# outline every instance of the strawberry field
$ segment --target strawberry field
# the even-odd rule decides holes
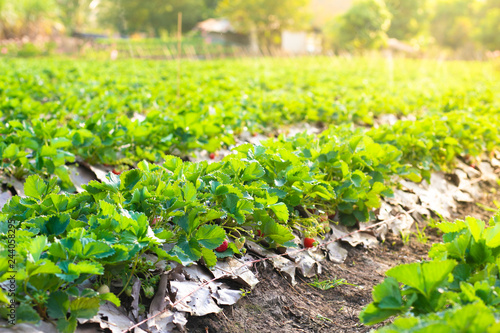
[[[185,329],[204,332],[205,322],[194,328],[189,322],[228,308],[260,284],[256,273],[263,262],[269,262],[291,289],[299,279],[324,279],[320,264],[327,256],[332,270],[362,248],[387,247],[386,239],[407,243],[410,233],[432,224],[435,243],[423,259],[400,265],[397,259],[387,266],[386,279],[373,289],[372,299],[364,299],[357,323],[344,331],[369,331],[368,325],[384,322],[383,332],[439,332],[450,325],[458,332],[496,332],[500,326],[499,291],[500,218],[491,207],[498,206],[500,126],[500,67],[494,62],[443,62],[420,60],[316,57],[293,59],[246,59],[183,62],[180,74],[176,63],[169,62],[0,59],[0,164],[1,312],[6,327],[13,323],[32,330],[70,332],[90,327],[110,332],[166,332]],[[325,317],[323,326],[302,326],[307,331],[341,331]],[[481,215],[464,216],[478,204],[484,209]],[[278,323],[271,330],[294,330]],[[238,328],[211,327],[215,331],[234,331]],[[345,280],[330,288],[340,288],[352,281]]]

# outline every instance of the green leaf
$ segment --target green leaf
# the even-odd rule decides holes
[[[374,287],[372,294],[373,296],[373,300],[379,308],[388,309],[403,309],[404,307],[400,289],[399,288],[399,284],[396,279],[390,277],[385,279],[382,283]]]
[[[41,150],[40,152],[40,156],[43,157],[55,157],[57,154],[57,150],[55,147],[47,146],[43,145]]]
[[[359,199],[359,197],[357,191],[351,188],[348,188],[342,195],[342,200],[348,202],[356,203]]]
[[[179,249],[183,251],[181,252],[186,255],[191,261],[195,261],[200,259],[201,257],[201,249],[197,239],[194,237],[188,240],[187,241],[186,235],[181,235],[179,238],[177,245]],[[185,260],[181,255],[180,253],[173,253],[180,259],[184,262]]]
[[[102,184],[104,188],[116,193],[120,189],[121,179],[120,181],[120,176],[116,175],[113,173],[108,173],[104,179]]]
[[[5,159],[11,159],[16,158],[19,152],[19,148],[17,144],[11,143],[13,144],[11,144],[5,148],[1,157]]]
[[[125,172],[121,174],[120,178],[122,182],[121,183],[121,187],[129,191],[133,190],[136,185],[138,184],[142,177],[142,171],[138,169],[134,169]]]
[[[395,315],[397,315],[401,312],[399,310],[389,309],[381,309],[377,307],[374,303],[370,303],[367,307],[363,309],[359,316],[361,322],[366,325],[373,325],[383,321]]]
[[[492,250],[488,247],[486,245],[482,239],[479,243],[474,242],[472,243],[469,248],[469,252],[470,256],[474,260],[474,264],[478,265],[489,262],[494,262],[494,258],[492,255]],[[470,261],[470,257],[469,259],[468,261]]]
[[[47,190],[47,186],[45,182],[37,175],[32,175],[27,178],[25,183],[24,186],[24,192],[26,196],[41,200],[42,198],[45,194]]]
[[[484,237],[486,241],[486,245],[491,248],[494,248],[500,246],[500,224],[496,224],[495,226],[488,228],[484,231]]]
[[[29,252],[33,258],[34,262],[36,262],[39,260],[42,253],[47,244],[47,237],[45,236],[38,236],[32,240],[29,246]]]
[[[50,294],[47,304],[47,312],[50,317],[57,319],[62,318],[66,318],[67,313],[70,305],[68,294],[62,291],[55,291]]]
[[[98,259],[107,257],[111,255],[115,252],[110,246],[104,243],[96,241],[93,241],[86,244],[82,252],[82,257],[85,258],[96,258]]]
[[[495,317],[491,310],[481,302],[476,302],[476,303],[465,305],[462,307],[457,307],[449,311],[445,312],[443,320],[448,326],[447,330],[454,329],[455,332],[474,332],[478,333],[483,332],[494,332],[494,330],[488,330],[491,325],[495,324]]]
[[[212,267],[216,265],[217,261],[217,257],[213,251],[207,248],[202,248],[201,250],[203,259],[204,259],[207,266],[208,267]]]
[[[81,261],[76,264],[72,263],[71,262],[68,266],[68,274],[74,275],[87,274],[100,275],[104,274],[104,269],[102,265],[100,263],[88,261]]]
[[[56,215],[53,215],[49,217],[44,226],[48,235],[59,235],[63,233],[66,229],[68,225],[70,222],[70,218],[69,214],[60,214]]]
[[[295,238],[289,229],[285,226],[277,223],[272,220],[265,220],[262,226],[262,232],[268,237],[277,243],[282,244]]]
[[[392,268],[386,272],[386,275],[390,277],[394,277],[397,281],[405,284],[418,290],[429,300],[431,294],[440,284],[444,282],[457,264],[454,260],[445,260],[443,261],[436,261],[421,263],[416,263],[401,265]]]
[[[241,177],[241,181],[243,182],[251,180],[257,180],[261,177],[265,175],[265,171],[262,167],[258,162],[252,162],[246,166],[242,176]]]
[[[355,187],[360,187],[362,182],[364,179],[364,174],[358,170],[356,170],[351,176],[351,180],[353,183]]]
[[[36,311],[31,307],[26,304],[22,303],[16,310],[16,323],[24,323],[22,322],[31,323],[37,323],[41,320],[40,317]]]
[[[197,216],[199,209],[194,209],[188,214],[174,217],[173,221],[183,229],[186,233],[186,234],[191,235],[193,231],[197,228],[200,222],[199,218]]]
[[[208,249],[212,250],[216,248],[221,245],[225,238],[226,234],[223,228],[219,226],[213,225],[202,225],[198,230],[195,237],[201,245]]]
[[[57,328],[59,332],[64,333],[72,333],[76,331],[77,325],[77,319],[71,315],[69,319],[62,318],[64,319],[59,319],[57,322]]]
[[[282,203],[278,203],[267,206],[275,213],[277,218],[282,221],[284,222],[288,221],[289,217],[289,212],[287,207],[284,203],[280,202]]]
[[[195,200],[196,200],[197,192],[195,186],[190,182],[186,182],[183,187],[182,190],[183,200],[186,202],[191,202]]]
[[[51,255],[57,258],[66,259],[67,259],[67,254],[65,249],[58,239],[56,239],[51,245],[48,250],[47,252]]]
[[[110,292],[111,293],[108,293],[100,294],[99,297],[101,300],[108,301],[114,304],[115,306],[120,307],[121,303],[120,299],[114,294]]]
[[[457,220],[454,222],[442,222],[437,225],[437,226],[442,232],[446,234],[449,233],[457,232],[466,228],[467,228],[467,225],[463,222],[465,221]]]
[[[475,241],[478,242],[481,237],[482,231],[483,231],[485,227],[485,223],[482,221],[472,217],[468,216],[467,216],[465,221]]]
[[[70,308],[71,312],[71,316],[77,318],[83,318],[90,319],[98,313],[100,302],[100,298],[98,297],[86,298],[88,297],[80,297],[71,301]]]
[[[356,210],[353,211],[353,214],[358,221],[361,222],[367,222],[369,219],[369,213],[367,209],[361,210],[356,209]]]
[[[352,214],[346,214],[342,212],[339,213],[339,218],[342,225],[349,226],[354,226],[357,222],[356,217]]]
[[[43,259],[41,260],[40,260],[35,264],[28,261],[26,264],[26,271],[28,276],[32,276],[40,274],[57,274],[62,272],[60,268],[54,263],[51,261],[47,259]]]

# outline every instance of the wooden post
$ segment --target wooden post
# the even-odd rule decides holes
[[[178,45],[177,55],[178,63],[177,84],[178,82],[177,89],[177,98],[181,97],[180,96],[180,92],[181,74],[181,54],[182,50],[181,46],[182,32],[182,12],[178,12],[178,29],[177,33]]]

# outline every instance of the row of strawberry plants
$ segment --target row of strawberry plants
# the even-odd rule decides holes
[[[398,90],[393,89],[387,77],[389,68],[379,60],[358,59],[354,61],[317,58],[298,60],[309,73],[303,77],[295,71],[296,65],[280,64],[280,69],[273,68],[274,60],[270,59],[255,63],[245,61],[189,63],[184,74],[181,98],[176,97],[174,65],[167,63],[139,63],[133,62],[101,63],[50,61],[42,66],[32,60],[6,60],[0,63],[0,109],[2,122],[0,132],[3,136],[2,170],[21,179],[23,175],[38,172],[52,174],[57,172],[64,188],[72,188],[62,165],[78,156],[91,163],[114,164],[130,164],[141,160],[160,161],[165,154],[187,155],[197,148],[212,151],[235,144],[234,136],[246,130],[253,132],[294,123],[322,121],[328,124],[352,122],[371,125],[377,116],[385,113],[422,115],[427,112],[440,114],[454,110],[464,110],[478,115],[497,107],[494,74],[484,74],[485,64],[442,64],[443,69],[435,64],[396,60],[393,75],[398,81]],[[470,71],[483,78],[480,85],[469,77]],[[430,80],[425,77],[430,73],[443,75]],[[255,70],[264,74],[256,76],[254,71],[244,69],[255,65]],[[450,83],[448,71],[453,71],[454,79]],[[360,78],[360,74],[369,73],[369,78]],[[44,152],[37,152],[45,145]]]
[[[373,289],[373,301],[360,313],[360,320],[367,325],[376,324],[394,316],[398,316],[391,324],[376,331],[381,332],[499,332],[500,325],[500,210],[489,222],[489,227],[482,221],[468,216],[464,221],[458,220],[453,223],[443,222],[437,226],[443,234],[443,243],[434,244],[429,252],[430,261],[400,265],[386,271],[387,278]]]
[[[19,286],[15,300],[20,302],[19,319],[36,321],[40,318],[57,320],[61,330],[71,331],[84,308],[86,317],[94,314],[100,302],[105,300],[120,301],[115,296],[128,288],[133,275],[143,279],[143,292],[150,296],[158,281],[144,274],[142,257],[143,253],[154,253],[161,259],[187,263],[202,259],[209,266],[215,265],[216,258],[238,254],[246,237],[265,239],[270,247],[293,246],[291,229],[299,228],[309,234],[322,233],[326,227],[322,222],[329,219],[349,226],[369,219],[371,210],[379,206],[380,196],[391,196],[390,178],[395,175],[421,178],[419,169],[405,162],[404,153],[391,144],[376,141],[359,129],[337,128],[321,134],[318,138],[303,133],[290,139],[269,140],[262,146],[243,145],[236,148],[236,153],[212,164],[183,162],[179,157],[166,156],[163,166],[140,162],[137,169],[124,172],[120,177],[111,174],[104,183],[93,181],[84,186],[85,192],[76,195],[60,194],[56,177],[47,182],[37,176],[30,176],[25,184],[26,198],[15,197],[3,208],[2,221],[3,258],[8,258],[9,244],[12,234],[9,225],[16,230],[15,238],[19,252],[11,253],[14,267],[6,260],[2,261],[2,281],[9,278],[9,270],[16,269]],[[122,288],[114,293],[99,295],[89,290],[77,294],[75,287],[91,276],[97,275],[99,283],[108,283],[120,271]],[[235,238],[223,252],[215,251],[229,235]],[[65,309],[58,308],[60,297],[64,298]],[[430,133],[427,137],[439,140]],[[443,147],[437,142],[438,152]],[[2,300],[8,301],[3,293]]]
[[[118,115],[159,111],[162,115],[186,117],[192,115],[197,120],[212,116],[215,120],[223,118],[234,130],[239,131],[241,126],[273,126],[278,129],[284,123],[308,120],[312,121],[373,123],[373,118],[383,114],[417,114],[455,110],[480,110],[497,100],[498,84],[495,71],[486,63],[439,63],[403,60],[397,60],[390,64],[382,59],[359,59],[303,58],[288,62],[274,59],[197,62],[186,62],[182,77],[181,97],[177,97],[177,65],[169,62],[94,62],[62,60],[46,60],[42,67],[37,60],[4,60],[0,62],[0,106],[5,120],[36,119],[40,116],[47,120],[54,119],[64,123],[74,121],[77,125],[92,116],[96,110],[101,110],[112,119]],[[295,71],[298,65],[304,71]],[[72,119],[64,119],[69,113]]]
[[[65,191],[73,191],[74,187],[69,176],[68,163],[72,163],[78,157],[91,163],[98,162],[97,156],[106,157],[105,161],[110,164],[116,163],[116,158],[122,157],[120,161],[131,166],[143,159],[153,162],[164,160],[166,153],[180,146],[173,143],[176,137],[183,137],[189,141],[187,133],[175,130],[158,120],[155,139],[146,136],[139,140],[128,135],[127,126],[115,127],[111,122],[101,121],[98,114],[91,118],[107,128],[106,132],[90,125],[91,131],[87,129],[70,130],[66,127],[59,127],[56,121],[33,121],[33,126],[17,121],[11,121],[0,127],[4,139],[0,143],[0,166],[5,176],[21,179],[30,174],[39,174],[45,177],[55,175],[59,177],[59,184]],[[313,135],[299,135],[294,138],[277,140],[293,150],[315,149],[331,142],[348,141],[357,142],[364,136],[370,138],[377,143],[391,145],[401,154],[400,161],[413,167],[407,176],[418,181],[420,177],[428,179],[432,170],[447,169],[453,166],[456,156],[477,157],[485,151],[492,151],[499,143],[500,115],[496,109],[484,114],[475,114],[464,111],[455,111],[440,115],[428,116],[416,121],[398,121],[392,125],[386,125],[368,130],[339,127],[332,127],[319,136],[318,142]],[[266,144],[269,148],[275,145],[271,139]],[[119,122],[128,123],[130,119],[123,117]],[[122,148],[117,148],[113,142],[120,142]],[[392,169],[394,173],[401,174],[402,170]],[[304,155],[307,160],[312,156]]]
[[[116,296],[128,289],[133,276],[143,279],[143,293],[150,296],[158,281],[141,273],[143,253],[154,253],[161,259],[187,263],[202,259],[209,266],[214,265],[217,258],[238,254],[246,237],[265,239],[269,247],[294,246],[291,230],[298,227],[307,234],[322,233],[327,226],[321,223],[329,218],[349,225],[368,220],[370,210],[379,205],[380,196],[392,194],[386,182],[395,171],[404,171],[409,167],[398,164],[400,154],[393,146],[376,144],[370,138],[359,135],[346,141],[340,132],[338,137],[330,136],[330,143],[315,147],[292,148],[292,142],[269,141],[266,146],[241,145],[236,149],[237,153],[226,157],[223,161],[211,164],[183,162],[179,157],[167,156],[163,166],[140,162],[137,169],[124,172],[121,176],[110,174],[106,182],[93,181],[84,186],[85,192],[73,195],[59,192],[56,177],[47,182],[35,175],[28,177],[24,190],[26,198],[16,196],[3,208],[2,221],[3,258],[1,275],[3,282],[10,277],[9,271],[15,270],[18,287],[15,301],[20,302],[18,317],[19,321],[57,320],[59,329],[70,332],[76,324],[76,318],[94,315],[101,301],[110,300],[119,304]],[[93,275],[100,276],[97,284],[107,283],[120,273],[122,288],[113,294],[98,294],[90,290],[78,291],[74,288]],[[215,251],[229,235],[235,238],[223,252]],[[15,238],[17,253],[9,248],[11,238]],[[310,138],[297,136],[294,142],[309,142]],[[317,209],[327,218],[314,218]],[[3,292],[1,300],[8,301]],[[16,230],[14,237],[10,226]]]

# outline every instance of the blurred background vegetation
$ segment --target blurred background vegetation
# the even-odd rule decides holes
[[[354,54],[390,48],[413,54],[439,54],[457,58],[483,58],[500,50],[500,0],[285,0],[36,0],[0,0],[0,36],[1,56],[17,55],[22,56],[49,54],[56,52],[83,54],[84,49],[94,51],[116,49],[122,53],[133,44],[143,47],[127,53],[139,55],[147,49],[149,57],[174,56],[178,13],[182,12],[182,28],[185,37],[184,44],[192,47],[182,51],[185,56],[192,53],[198,56],[211,51],[209,44],[218,44],[217,48],[221,53],[227,46],[245,48],[247,52],[278,52],[283,49],[284,31],[301,32],[313,37],[319,46],[305,50],[310,53],[345,53]],[[151,51],[155,43],[161,47],[160,52]],[[224,34],[231,34],[230,38],[216,38]],[[203,28],[210,25],[216,28]],[[226,22],[225,28],[219,28]]]

